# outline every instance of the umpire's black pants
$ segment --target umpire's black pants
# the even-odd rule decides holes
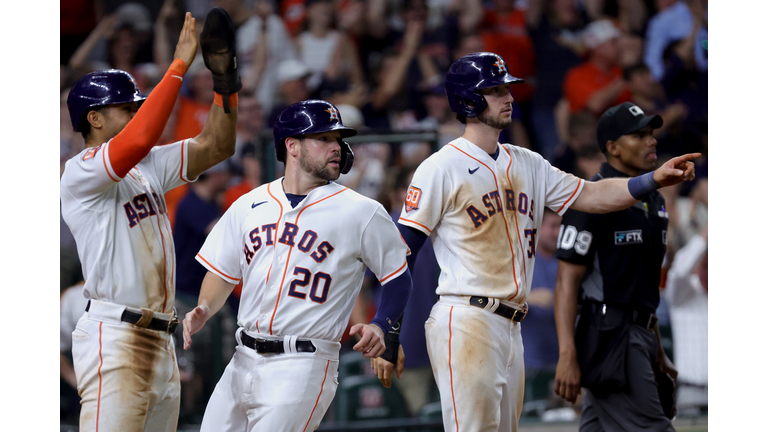
[[[658,394],[653,367],[657,352],[657,341],[654,331],[633,324],[628,332],[629,342],[627,357],[627,374],[629,389],[625,392],[614,393],[602,398],[597,397],[589,390],[585,392],[579,432],[649,431],[676,431],[664,414]]]

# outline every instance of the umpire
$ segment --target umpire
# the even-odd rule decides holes
[[[677,372],[663,350],[655,313],[660,301],[659,289],[662,263],[666,249],[668,217],[661,194],[654,190],[641,198],[632,208],[605,214],[590,214],[570,209],[563,216],[556,255],[559,261],[555,297],[556,318],[560,355],[556,371],[555,392],[566,400],[575,402],[582,388],[586,388],[579,431],[675,431],[669,418],[674,416],[666,395],[673,399],[673,390],[659,394],[659,381],[673,385]],[[664,123],[660,115],[646,116],[640,108],[630,102],[609,108],[600,118],[597,127],[598,144],[608,160],[591,181],[615,177],[635,177],[656,168],[656,142],[651,133]]]

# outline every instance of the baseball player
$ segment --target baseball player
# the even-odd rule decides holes
[[[349,172],[354,158],[350,146],[341,139],[357,134],[355,130],[344,126],[337,108],[327,101],[309,100],[291,105],[280,114],[274,127],[277,159],[285,163],[285,176],[243,195],[225,213],[208,236],[196,259],[209,270],[201,287],[198,306],[183,319],[185,349],[191,345],[191,338],[222,305],[237,284],[243,282],[239,311],[236,352],[211,396],[204,415],[200,431],[304,431],[316,429],[333,399],[338,383],[338,357],[341,339],[362,284],[366,268],[370,268],[384,287],[380,308],[370,324],[355,324],[349,334],[360,334],[360,339],[353,349],[363,352],[366,358],[375,358],[384,351],[384,335],[401,316],[411,291],[411,275],[406,263],[407,249],[394,223],[382,205],[334,182],[340,174]]]
[[[174,313],[175,275],[174,247],[164,196],[166,191],[190,181],[234,152],[236,116],[237,93],[239,81],[234,58],[234,38],[227,39],[226,31],[233,33],[228,15],[217,7],[207,17],[201,39],[206,65],[214,72],[216,99],[202,133],[196,137],[164,146],[156,146],[172,110],[187,69],[193,60],[198,46],[194,18],[187,12],[172,63],[163,78],[148,97],[141,94],[133,77],[122,70],[97,71],[84,76],[73,87],[67,99],[73,128],[85,137],[85,150],[66,162],[60,185],[62,216],[74,235],[85,281],[83,292],[89,302],[72,335],[72,350],[78,391],[81,398],[80,431],[176,431],[179,411],[179,376],[172,335],[178,323]]]
[[[431,236],[441,272],[437,292],[440,297],[425,324],[429,357],[440,393],[444,426],[447,431],[515,431],[521,414],[524,386],[523,345],[519,326],[527,314],[526,299],[531,286],[538,232],[546,206],[561,215],[570,207],[590,212],[606,212],[631,206],[644,191],[694,178],[693,154],[675,158],[656,171],[633,179],[613,179],[596,183],[588,182],[554,168],[540,155],[526,149],[498,142],[499,132],[510,125],[513,99],[509,86],[523,81],[510,75],[504,60],[496,54],[484,52],[463,56],[451,66],[445,80],[445,87],[451,109],[466,126],[464,135],[448,144],[424,161],[415,172],[397,225],[412,252],[408,259],[410,265],[427,237]],[[373,366],[380,379],[390,373],[397,356],[376,359]]]

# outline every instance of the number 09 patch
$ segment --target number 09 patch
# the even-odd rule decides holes
[[[421,197],[422,191],[418,188],[412,186],[409,187],[405,202],[405,207],[406,213],[414,209],[418,209],[419,202]]]

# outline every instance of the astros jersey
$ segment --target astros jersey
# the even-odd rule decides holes
[[[390,216],[380,204],[334,182],[314,189],[293,209],[285,195],[281,178],[245,194],[233,204],[215,226],[197,256],[198,261],[210,271],[232,284],[243,282],[237,323],[248,331],[281,336],[294,336],[340,341],[362,284],[366,267],[370,268],[383,285],[405,272],[407,248]]]
[[[533,271],[538,229],[542,223],[544,206],[548,207],[562,215],[581,193],[584,181],[553,167],[537,153],[508,144],[500,145],[497,160],[465,138],[458,138],[424,161],[414,174],[399,223],[419,230],[432,237],[435,252],[441,271],[437,293],[441,295],[484,296],[509,300],[521,304],[528,296]]]
[[[137,308],[145,308],[164,313],[172,313],[175,291],[175,255],[170,223],[167,216],[164,193],[190,180],[186,177],[188,158],[188,140],[167,145],[157,146],[122,179],[116,176],[109,159],[109,142],[97,147],[87,148],[67,162],[60,183],[61,212],[75,239],[85,281],[84,291],[87,298],[105,301]]]

